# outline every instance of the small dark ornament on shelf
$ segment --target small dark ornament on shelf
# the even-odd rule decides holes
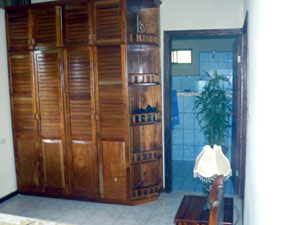
[[[137,114],[148,113],[156,113],[158,112],[156,107],[152,107],[149,105],[147,105],[146,109],[138,109],[134,110],[133,114]]]
[[[144,33],[145,32],[145,28],[143,23],[140,19],[138,14],[137,19],[137,33]]]

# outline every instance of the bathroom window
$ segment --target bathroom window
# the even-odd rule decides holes
[[[171,53],[171,62],[174,64],[191,64],[192,62],[192,50],[190,49],[186,49],[184,50],[172,50]]]

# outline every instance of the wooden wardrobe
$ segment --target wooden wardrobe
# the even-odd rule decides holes
[[[132,205],[155,200],[162,189],[162,145],[160,65],[159,51],[160,39],[159,12],[160,0],[100,0],[96,1],[80,0],[67,0],[6,8],[6,23],[12,118],[16,168],[19,193]]]

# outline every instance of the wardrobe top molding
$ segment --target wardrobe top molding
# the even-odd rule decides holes
[[[9,12],[11,11],[15,11],[27,9],[31,9],[47,7],[52,6],[63,6],[67,4],[74,4],[92,2],[103,2],[103,0],[64,0],[60,1],[53,1],[41,3],[32,4],[28,4],[19,6],[14,6],[6,7],[5,10]],[[126,1],[128,4],[128,8],[133,11],[136,11],[136,6],[138,6],[138,8],[152,8],[159,7],[162,3],[162,1],[160,0],[120,0],[120,2],[122,1]]]

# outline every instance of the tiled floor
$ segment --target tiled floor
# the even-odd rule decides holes
[[[203,189],[203,185],[201,181],[198,179],[193,178],[193,175],[194,161],[174,161],[176,160],[172,161],[172,182],[173,190],[176,191],[197,192],[204,193]],[[224,185],[225,192],[225,196],[236,197],[236,194],[234,190],[234,187],[232,179],[229,179]]]
[[[18,195],[0,204],[0,213],[9,214],[46,220],[83,225],[169,225],[173,224],[174,217],[182,199],[183,195],[190,194],[198,194],[196,193],[192,193],[174,191],[170,193],[162,193],[157,201],[137,206],[126,206],[97,203],[67,200],[47,198],[31,196]],[[236,212],[241,212],[241,204],[238,199],[234,199],[235,208],[240,210],[234,210],[234,222],[238,217],[241,222],[241,216]]]

